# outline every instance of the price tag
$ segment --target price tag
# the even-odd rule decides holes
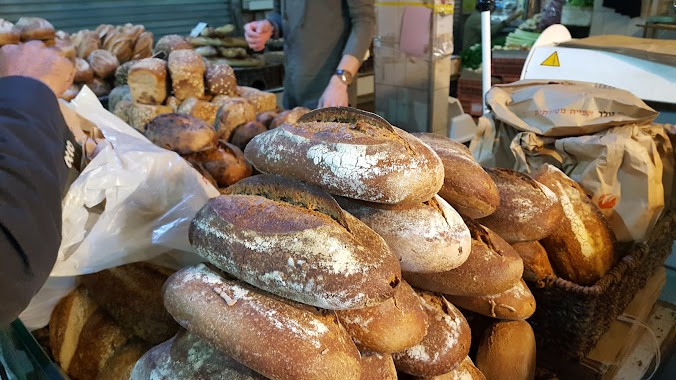
[[[195,28],[193,28],[190,34],[190,37],[198,37],[201,33],[208,25],[207,23],[201,22],[197,24]]]

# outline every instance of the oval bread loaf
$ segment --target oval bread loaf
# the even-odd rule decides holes
[[[382,353],[372,352],[361,352],[361,380],[397,380],[397,372],[391,355]]]
[[[421,342],[427,332],[428,318],[420,299],[412,288],[406,283],[402,281],[397,288],[393,297],[377,305],[365,308],[348,310],[338,310],[336,313],[341,323],[352,337],[359,347],[382,353],[391,353],[403,351]]]
[[[392,126],[379,116],[350,108],[326,108],[305,114],[293,125],[285,124],[255,137],[246,147],[245,154],[259,172],[288,176],[316,185],[333,194],[371,202],[391,204],[417,204],[431,199],[441,187],[443,180],[443,166],[440,159],[430,148],[408,133]]]
[[[440,157],[444,166],[444,183],[438,194],[444,199],[459,213],[473,219],[485,217],[493,213],[499,205],[500,200],[498,190],[494,182],[486,172],[474,159],[468,148],[464,145],[442,135],[430,133],[416,133],[412,134],[432,148]]]
[[[524,271],[523,278],[528,281],[540,281],[549,276],[556,276],[546,251],[539,241],[534,241],[530,242],[513,243],[512,246],[522,259],[524,264]]]
[[[239,126],[233,131],[230,142],[242,150],[244,150],[246,146],[254,137],[269,130],[263,124],[257,121],[253,121]]]
[[[284,380],[359,380],[361,371],[359,352],[347,333],[338,322],[334,313],[322,312],[314,308],[266,295],[239,281],[226,280],[218,273],[201,264],[195,267],[185,268],[170,277],[165,286],[164,298],[167,309],[182,326],[203,338],[244,365],[269,378]]]
[[[145,134],[150,141],[159,146],[176,152],[183,155],[193,153],[200,152],[212,149],[216,146],[217,136],[215,129],[204,121],[195,117],[188,115],[173,113],[165,113],[154,118],[146,125]]]
[[[457,367],[450,372],[441,375],[424,377],[408,376],[403,376],[398,379],[402,380],[486,380],[486,378],[481,371],[477,368],[469,357],[466,357]]]
[[[486,170],[497,186],[500,197],[500,204],[494,213],[477,221],[499,235],[509,243],[539,240],[549,235],[559,223],[563,214],[561,206],[556,196],[552,191],[529,176],[509,169],[494,168]]]
[[[536,344],[533,331],[529,323],[525,321],[504,321],[495,323],[484,332],[483,338],[479,345],[476,357],[476,364],[487,379],[506,380],[534,380],[536,360]]]
[[[461,216],[445,201],[436,194],[432,199],[414,206],[392,208],[380,206],[374,203],[361,202],[341,197],[337,199],[341,207],[371,228],[383,238],[392,252],[399,260],[403,271],[423,273],[431,273],[447,271],[458,267],[464,263],[470,255],[471,247],[471,238],[470,233]]]
[[[530,290],[524,281],[520,280],[511,288],[504,292],[498,294],[485,296],[456,296],[446,295],[447,299],[456,306],[494,318],[501,319],[512,320],[527,319],[535,312],[536,302],[534,297]]]
[[[544,165],[534,176],[558,196],[563,207],[563,216],[552,233],[541,241],[558,275],[580,285],[591,285],[605,275],[615,263],[615,253],[616,237],[604,215],[600,211],[597,205],[590,200],[579,185],[558,169],[550,165]]]
[[[252,175],[253,168],[244,156],[243,152],[237,147],[226,142],[219,141],[217,148],[203,152],[193,154],[187,157],[188,161],[198,163],[216,180],[218,187],[227,187],[243,179]]]
[[[333,198],[318,188],[292,179],[268,175],[260,175],[245,179],[227,189],[226,194],[210,200],[197,214],[190,225],[189,238],[197,253],[221,269],[265,291],[299,302],[328,309],[347,309],[371,306],[392,297],[401,277],[399,263],[382,238],[357,219],[342,210]]]

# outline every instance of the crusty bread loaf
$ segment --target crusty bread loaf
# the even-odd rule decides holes
[[[352,337],[359,347],[367,350],[384,353],[391,353],[403,351],[421,342],[427,332],[428,323],[428,316],[423,307],[420,299],[410,285],[402,281],[397,288],[393,297],[377,305],[361,309],[345,310],[338,310],[336,313],[341,323]]]
[[[133,45],[135,41],[132,36],[116,31],[117,32],[108,33],[102,40],[102,48],[110,52],[115,55],[120,63],[126,62],[131,59],[133,51]]]
[[[126,123],[131,125],[129,118],[130,114],[130,111],[134,104],[131,100],[120,100],[115,106],[112,112],[116,116]]]
[[[262,91],[255,88],[248,87],[242,86],[237,86],[237,95],[244,98],[248,101],[254,106],[256,114],[269,111],[273,111],[277,108],[277,104],[276,95],[272,93]]]
[[[419,295],[428,314],[429,324],[427,333],[420,343],[402,352],[393,354],[395,365],[398,371],[417,376],[435,376],[449,372],[462,362],[469,352],[471,337],[469,325],[460,311],[456,308],[443,297],[420,291]]]
[[[195,334],[182,330],[177,336],[153,348],[139,359],[132,372],[130,380],[186,380],[190,379],[217,380],[263,380],[267,378],[246,367]]]
[[[75,61],[76,71],[74,79],[75,82],[85,82],[89,81],[93,78],[94,74],[93,70],[87,61],[81,58],[76,58]]]
[[[152,52],[154,40],[153,32],[145,31],[139,35],[134,43],[132,53],[131,60],[138,60],[152,57]]]
[[[267,111],[269,112],[264,112],[257,115],[256,116],[256,121],[257,121],[263,124],[266,128],[270,128],[271,125],[273,121],[278,115],[278,113],[274,111]]]
[[[361,202],[341,197],[336,198],[341,207],[370,227],[382,237],[399,260],[403,271],[425,273],[444,272],[458,267],[464,263],[470,255],[471,247],[471,238],[470,233],[461,216],[445,201],[436,194],[432,199],[414,206],[401,207],[393,208],[373,203]]]
[[[216,132],[213,127],[202,120],[189,115],[173,113],[168,113],[158,116],[151,120],[147,125],[145,132],[146,137],[152,142],[159,146],[175,151],[180,154],[187,154],[205,151],[215,148],[217,140]]]
[[[83,287],[78,287],[59,301],[51,315],[49,326],[49,340],[53,358],[55,362],[61,366],[67,373],[70,369],[70,365],[76,351],[82,330],[84,326],[92,314],[97,310],[98,306],[89,295],[87,290]]]
[[[105,79],[113,75],[120,64],[116,56],[110,52],[106,50],[100,49],[96,49],[88,56],[87,60],[95,74],[97,76],[100,78]]]
[[[167,74],[166,61],[156,58],[146,58],[138,61],[130,67],[127,76],[127,82],[130,88],[133,101],[142,104],[163,104],[167,96],[168,79]]]
[[[204,77],[206,66],[201,56],[193,50],[176,50],[169,53],[168,64],[168,68],[170,73],[173,92],[174,96],[182,100],[192,97],[200,98],[205,94]]]
[[[497,186],[500,196],[500,204],[494,213],[477,221],[499,235],[505,240],[510,243],[539,240],[549,235],[560,222],[563,214],[563,210],[555,194],[546,187],[527,175],[509,169],[494,168],[486,170]]]
[[[0,46],[11,44],[18,44],[21,40],[21,33],[19,29],[11,22],[7,20],[0,18]]]
[[[163,105],[149,105],[132,102],[130,106],[129,105],[128,116],[129,124],[134,128],[145,134],[147,125],[158,116],[169,114],[172,112],[171,108]],[[160,146],[164,147],[166,146],[162,145]]]
[[[165,35],[160,38],[155,45],[154,49],[154,53],[164,53],[166,60],[169,56],[172,51],[185,49],[192,50],[193,46],[187,41],[186,37],[178,35]]]
[[[102,97],[108,95],[112,89],[110,84],[105,80],[96,76],[94,76],[91,80],[84,83],[97,97]]]
[[[101,24],[93,31],[95,31],[100,39],[104,39],[108,34],[117,32],[115,26],[114,26],[110,24]]]
[[[288,178],[269,175],[260,175],[244,179],[226,189],[226,194],[212,199],[197,213],[190,226],[189,239],[197,253],[221,269],[261,289],[288,299],[323,308],[341,310],[371,306],[392,297],[401,277],[399,263],[382,238],[357,219],[342,210],[331,196],[316,187]]]
[[[392,126],[377,115],[346,107],[320,109],[303,115],[294,126],[286,124],[255,137],[246,147],[245,154],[255,168],[261,172],[293,177],[318,186],[333,194],[377,203],[414,205],[429,200],[437,193],[443,182],[443,166],[439,157],[426,145],[408,133]]]
[[[229,141],[235,129],[239,126],[255,120],[256,116],[254,107],[249,102],[242,98],[233,98],[218,96],[212,100],[212,103],[221,106],[216,117],[216,125],[219,136],[219,139]]]
[[[220,106],[192,97],[183,100],[178,108],[177,113],[188,114],[205,121],[210,125],[214,125]]]
[[[75,45],[71,42],[69,38],[67,39],[61,39],[57,38],[55,41],[54,48],[58,53],[59,55],[72,61],[77,57],[77,51]]]
[[[95,273],[82,276],[82,282],[92,296],[120,325],[132,330],[137,336],[154,345],[164,342],[177,333],[179,327],[163,306],[161,289],[165,281],[174,271],[148,263],[139,262],[115,267]]]
[[[66,101],[70,101],[76,97],[79,93],[81,89],[81,85],[77,83],[73,83],[63,94],[61,94],[60,98],[66,100]]]
[[[118,86],[112,89],[108,97],[108,106],[109,110],[115,110],[117,103],[124,100],[131,101],[132,99],[130,90],[129,86],[125,85],[123,86]]]
[[[139,61],[137,60],[131,60],[127,62],[121,63],[115,73],[115,86],[128,85],[128,74],[131,67]]]
[[[305,107],[296,107],[292,109],[284,111],[278,114],[272,121],[269,127],[269,129],[275,128],[283,124],[293,124],[297,122],[300,117],[310,112],[311,110]]]
[[[244,150],[247,144],[256,136],[269,130],[261,123],[256,121],[253,121],[239,126],[234,130],[230,140],[231,143],[236,146],[242,150]]]
[[[441,375],[421,377],[404,374],[400,375],[399,380],[486,380],[486,378],[474,364],[470,358],[466,357],[457,367],[450,372]]]
[[[472,237],[472,248],[468,259],[459,267],[446,272],[422,274],[411,272],[404,272],[404,278],[414,287],[446,294],[480,296],[500,293],[509,289],[521,279],[523,272],[523,264],[521,259],[511,246],[493,232],[468,218],[464,218]]]
[[[426,133],[416,133],[415,136],[428,145],[438,154],[444,165],[444,184],[438,194],[443,198],[457,211],[461,214],[474,219],[485,217],[493,213],[499,205],[500,201],[498,190],[494,182],[486,172],[475,160],[467,147],[447,137],[438,134]]]
[[[208,92],[215,95],[237,96],[237,82],[234,70],[229,65],[223,64],[211,64],[206,67],[205,78]]]
[[[110,359],[106,363],[97,376],[96,380],[125,380],[129,379],[133,368],[138,360],[152,347],[147,342],[134,338],[128,341],[125,345],[118,349]]]
[[[555,276],[555,274],[546,251],[540,242],[536,241],[532,242],[513,243],[512,246],[522,259],[524,266],[523,278],[528,281],[540,281],[549,276]]]
[[[536,304],[535,298],[524,281],[520,280],[511,288],[501,293],[485,296],[456,296],[446,295],[447,299],[453,304],[462,308],[494,318],[500,319],[511,320],[527,319],[535,312]]]
[[[168,96],[165,102],[165,105],[171,108],[173,113],[177,113],[180,106],[182,102],[183,101],[179,100],[173,96]]]
[[[536,345],[533,331],[529,323],[525,321],[505,321],[495,323],[486,330],[477,352],[476,359],[476,364],[487,379],[506,380],[532,380],[535,374],[536,354]]]
[[[185,268],[170,277],[165,286],[164,298],[167,309],[182,326],[203,338],[244,365],[272,379],[316,380],[358,380],[360,376],[360,355],[355,345],[337,320],[334,313],[326,312],[265,294],[242,282],[223,279],[221,275],[202,264],[195,267]]]
[[[227,187],[239,181],[244,178],[251,176],[253,171],[251,164],[246,159],[242,151],[234,145],[220,140],[216,148],[206,151],[193,154],[188,157],[189,162],[198,162],[217,183],[218,187]]]
[[[77,48],[77,54],[79,58],[87,59],[92,52],[100,48],[100,39],[97,33],[93,31],[86,30],[82,30],[77,33],[71,36],[71,40]]]
[[[374,352],[361,352],[361,376],[360,380],[397,380],[397,373],[391,354],[386,354]]]
[[[46,19],[37,17],[22,17],[16,22],[15,26],[19,29],[22,41],[39,40],[45,40],[54,39],[55,35],[55,29],[51,23],[49,23]]]
[[[544,164],[534,176],[558,196],[563,207],[563,217],[558,220],[555,230],[541,241],[557,274],[562,277],[580,285],[590,285],[594,283],[606,274],[614,264],[616,260],[615,253],[616,237],[607,220],[595,203],[590,200],[578,184],[554,166]]]

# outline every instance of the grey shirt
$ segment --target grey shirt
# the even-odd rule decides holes
[[[284,107],[288,109],[298,106],[304,106],[312,109],[316,108],[318,101],[338,66],[343,55],[351,55],[361,61],[370,45],[375,33],[375,17],[374,0],[275,0],[275,11],[268,17],[275,27],[275,37],[284,37],[285,59]]]

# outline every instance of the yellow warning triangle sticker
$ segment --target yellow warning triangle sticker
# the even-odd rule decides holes
[[[560,67],[559,56],[558,58],[558,53],[555,51],[547,58],[541,63],[541,66],[545,66]]]

